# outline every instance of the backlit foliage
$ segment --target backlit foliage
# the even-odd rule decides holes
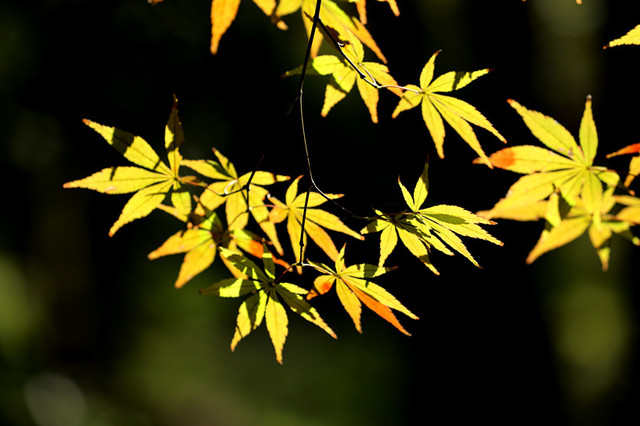
[[[320,75],[326,86],[321,116],[325,116],[356,86],[373,123],[379,122],[380,91],[399,97],[391,118],[418,106],[439,158],[443,158],[447,126],[475,151],[478,163],[522,175],[492,209],[475,214],[458,205],[426,205],[429,192],[428,163],[410,191],[398,178],[398,185],[407,208],[390,212],[375,210],[369,218],[354,215],[340,205],[342,194],[325,194],[315,184],[310,163],[300,165],[303,176],[295,178],[257,169],[238,172],[232,161],[215,148],[210,159],[185,159],[179,151],[185,140],[175,98],[165,130],[165,162],[142,137],[88,120],[83,121],[134,165],[108,167],[87,177],[64,184],[64,188],[85,188],[108,194],[133,194],[108,233],[112,235],[126,224],[159,210],[176,218],[181,228],[170,234],[164,242],[147,256],[151,259],[177,254],[184,256],[174,285],[179,288],[209,268],[225,266],[230,276],[200,290],[202,294],[241,299],[230,349],[264,322],[278,362],[283,362],[283,348],[289,333],[289,310],[336,338],[336,334],[312,304],[333,290],[357,329],[361,333],[363,304],[404,334],[410,335],[395,315],[399,312],[414,320],[419,318],[379,283],[396,266],[384,266],[399,242],[434,274],[440,274],[431,257],[457,254],[480,266],[465,244],[468,237],[502,246],[484,227],[497,224],[494,219],[545,222],[542,234],[525,261],[529,262],[587,233],[605,270],[609,265],[611,236],[618,234],[640,246],[640,240],[630,232],[640,221],[640,201],[630,187],[640,170],[640,155],[633,155],[626,176],[596,163],[599,141],[589,96],[586,101],[577,140],[565,127],[552,118],[509,99],[509,103],[540,144],[513,145],[486,156],[473,127],[482,128],[503,143],[506,139],[472,104],[450,95],[489,73],[489,69],[435,73],[436,51],[422,69],[416,84],[399,85],[391,73],[392,67],[367,28],[367,0],[252,0],[279,30],[286,30],[290,15],[300,15],[309,41],[301,66],[283,75],[298,78],[300,93],[294,95],[302,110],[301,95],[306,75]],[[211,5],[211,53],[216,54],[239,9],[240,0],[212,0]],[[366,244],[364,235],[379,233],[377,264],[348,262],[346,245]],[[606,45],[640,44],[640,34],[637,28]],[[632,144],[608,155],[640,154],[640,144]],[[396,0],[377,0],[386,3],[394,16],[401,14]],[[309,158],[304,122],[301,112],[302,143]],[[328,52],[318,56],[323,41]],[[363,222],[356,228],[349,222]],[[302,181],[308,189],[300,191]],[[154,5],[163,0],[149,0]]]

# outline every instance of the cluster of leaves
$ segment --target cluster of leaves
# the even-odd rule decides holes
[[[175,285],[179,288],[212,265],[218,254],[232,276],[201,290],[202,294],[213,294],[222,297],[243,297],[231,348],[265,320],[279,363],[288,331],[285,305],[292,311],[337,337],[307,300],[326,293],[335,284],[339,299],[354,322],[356,329],[361,332],[362,303],[407,335],[392,311],[401,312],[413,319],[418,318],[388,292],[371,280],[394,268],[383,266],[384,260],[393,247],[389,235],[383,238],[379,265],[359,264],[346,266],[344,246],[340,252],[328,231],[337,232],[363,241],[364,236],[348,227],[337,216],[322,208],[326,202],[340,198],[342,194],[327,194],[310,191],[299,193],[299,177],[293,180],[285,192],[283,203],[264,187],[287,181],[290,177],[259,170],[239,174],[228,158],[214,148],[215,160],[186,159],[179,153],[185,135],[179,119],[176,98],[165,130],[165,147],[168,165],[142,137],[88,120],[84,121],[135,166],[109,167],[84,178],[63,184],[65,188],[85,188],[108,194],[133,194],[109,232],[112,236],[124,225],[160,209],[184,223],[184,228],[173,234],[159,247],[148,255],[150,259],[175,254],[185,254]],[[429,251],[434,248],[447,254],[457,251],[475,262],[456,234],[484,239],[499,243],[477,225],[491,223],[453,205],[420,209],[427,196],[427,170],[426,166],[411,199],[405,197],[412,211],[392,215],[379,213],[363,231],[382,230],[385,235],[394,228],[410,250],[436,272],[428,257]],[[295,276],[305,268],[318,272],[313,289],[282,281],[285,276]],[[305,258],[309,238],[336,264],[334,268]],[[286,254],[280,240],[278,226],[285,222],[294,262],[290,264],[281,257]],[[247,229],[251,218],[255,222],[261,235]],[[258,267],[248,256],[262,258],[263,268]],[[182,174],[185,169],[198,176]],[[282,270],[276,274],[276,265]]]
[[[509,100],[510,105],[515,109],[531,132],[546,148],[530,145],[515,146],[498,151],[489,157],[490,162],[496,167],[524,175],[510,187],[506,195],[489,210],[480,213],[483,217],[530,221],[544,220],[545,227],[538,241],[529,254],[526,260],[529,264],[545,253],[573,241],[587,232],[604,270],[609,268],[611,237],[616,233],[629,240],[635,245],[640,245],[640,239],[631,233],[631,226],[640,225],[640,198],[636,197],[630,186],[640,171],[640,154],[632,157],[626,177],[623,184],[619,173],[606,167],[593,165],[598,147],[598,135],[593,117],[591,96],[587,100],[579,131],[579,145],[567,129],[552,118],[526,108],[513,100]],[[640,44],[640,25],[625,35],[608,43],[604,48],[630,44]],[[640,153],[640,144],[636,143],[609,154],[607,159],[619,155]]]
[[[148,255],[152,259],[174,254],[185,254],[174,286],[181,287],[214,264],[217,255],[232,276],[201,289],[201,293],[228,298],[242,298],[230,349],[234,350],[239,341],[265,322],[278,362],[282,363],[284,346],[288,333],[288,309],[336,338],[335,334],[311,303],[335,287],[338,299],[361,333],[362,304],[407,335],[394,310],[414,319],[419,318],[385,289],[372,281],[395,268],[384,265],[399,241],[434,274],[440,274],[430,258],[434,251],[449,255],[459,254],[478,266],[462,239],[466,237],[503,245],[482,227],[495,224],[491,219],[544,220],[545,228],[526,262],[573,240],[587,231],[605,270],[609,261],[611,236],[618,233],[640,246],[640,239],[632,235],[629,228],[640,223],[640,201],[629,187],[640,170],[640,154],[633,157],[624,183],[617,172],[594,164],[599,142],[589,96],[580,126],[578,141],[556,120],[509,100],[533,135],[546,147],[528,145],[512,146],[486,156],[473,127],[483,128],[504,143],[505,139],[475,107],[451,95],[491,71],[448,72],[435,77],[435,62],[439,52],[433,54],[421,71],[417,84],[399,85],[388,69],[386,58],[366,28],[366,0],[343,0],[356,6],[352,14],[347,12],[334,0],[252,0],[279,29],[286,29],[285,17],[299,11],[309,37],[308,56],[302,66],[287,72],[285,76],[300,75],[301,85],[306,74],[316,74],[328,78],[321,115],[326,116],[356,85],[374,124],[379,120],[377,109],[381,90],[392,92],[399,100],[391,118],[418,106],[439,157],[444,157],[445,122],[478,154],[477,162],[523,175],[491,209],[476,214],[455,205],[425,206],[429,189],[428,164],[410,192],[398,179],[398,184],[407,208],[397,213],[375,210],[358,233],[325,208],[340,199],[343,194],[324,194],[312,183],[310,190],[299,192],[300,177],[293,179],[279,200],[267,187],[289,181],[290,177],[259,170],[239,174],[230,160],[214,148],[215,159],[184,159],[179,150],[185,139],[175,100],[165,131],[165,162],[142,137],[85,119],[86,123],[134,165],[109,167],[87,177],[66,183],[64,188],[85,188],[109,194],[133,194],[108,233],[113,236],[122,226],[160,209],[178,219],[184,226]],[[339,251],[332,232],[358,240],[380,232],[378,264],[346,264],[344,244]],[[224,35],[236,17],[240,0],[212,0],[211,15],[212,31],[211,52],[215,54]],[[311,240],[334,265],[307,259],[307,247]],[[607,45],[640,44],[640,27]],[[295,283],[304,270],[316,274],[311,288]],[[615,151],[610,156],[640,153],[640,143]],[[317,55],[323,40],[333,47],[332,54]],[[395,0],[384,0],[396,16],[400,13]],[[366,48],[376,57],[376,61],[366,60]],[[281,241],[283,234],[290,241],[286,250]],[[250,257],[261,259],[260,267]],[[314,38],[316,30],[323,36]]]
[[[525,221],[544,219],[546,226],[537,243],[527,258],[527,263],[531,263],[541,255],[574,240],[587,231],[605,270],[608,266],[610,253],[610,242],[613,234],[618,234],[630,239],[635,245],[640,245],[640,240],[631,234],[630,227],[640,223],[640,199],[630,195],[628,187],[632,179],[627,179],[625,187],[619,185],[620,177],[617,172],[594,164],[598,146],[598,137],[591,106],[591,98],[588,96],[580,126],[578,143],[568,130],[552,118],[535,111],[529,110],[513,100],[508,101],[522,118],[531,132],[546,148],[533,145],[523,145],[502,149],[489,157],[492,164],[497,167],[524,175],[510,187],[505,197],[497,202],[491,210],[480,213],[489,218],[502,218]],[[628,153],[629,148],[613,154]]]

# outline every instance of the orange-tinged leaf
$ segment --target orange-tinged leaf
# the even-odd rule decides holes
[[[65,183],[63,188],[85,188],[108,194],[121,194],[134,192],[151,185],[165,181],[167,179],[166,175],[138,167],[124,166],[119,167],[112,167],[106,168],[85,178]]]
[[[218,50],[220,40],[236,17],[240,2],[240,0],[212,0],[211,11],[211,24],[212,28],[210,49],[212,54],[216,54]]]
[[[336,277],[328,275],[318,276],[314,281],[314,289],[309,293],[308,298],[309,299],[318,295],[322,295],[328,292],[332,288],[334,283],[335,283]]]
[[[631,158],[627,177],[625,179],[624,186],[629,187],[632,182],[640,173],[640,156],[635,156]],[[640,143],[636,143],[626,146],[619,150],[614,152],[607,155],[607,158],[609,158],[620,155],[631,154],[635,154],[640,153]]]
[[[393,296],[381,287],[369,280],[383,274],[392,269],[379,266],[363,264],[353,265],[346,267],[344,261],[345,248],[343,247],[335,264],[335,271],[325,265],[310,262],[312,266],[325,275],[321,275],[322,281],[329,278],[336,281],[336,291],[341,302],[352,319],[357,330],[362,333],[360,320],[361,312],[361,302],[404,333],[409,334],[400,324],[391,309],[399,311],[413,319],[419,319]]]
[[[389,307],[386,306],[368,295],[356,287],[348,287],[366,306],[395,327],[401,332],[406,335],[410,336],[411,334],[404,329]]]
[[[527,174],[538,172],[543,172],[576,167],[576,163],[572,160],[541,147],[530,145],[521,145],[505,148],[490,155],[489,159],[493,166],[518,173]]]
[[[607,158],[609,158],[620,155],[629,154],[640,153],[640,143],[636,143],[627,146],[613,153],[607,155]]]
[[[351,318],[357,331],[362,334],[361,318],[362,308],[360,300],[354,292],[347,286],[340,281],[336,287],[336,292],[341,303]]]

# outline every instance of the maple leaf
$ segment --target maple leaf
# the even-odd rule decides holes
[[[215,260],[218,245],[224,232],[222,224],[215,212],[211,212],[207,217],[199,217],[197,225],[185,230],[180,231],[171,236],[157,249],[148,254],[148,258],[152,260],[163,256],[175,254],[186,253],[180,269],[178,277],[175,283],[175,288],[180,288],[187,282],[210,266]]]
[[[607,48],[622,45],[640,45],[640,24],[631,30],[623,36],[608,43],[604,48]]]
[[[383,265],[396,246],[399,238],[408,250],[420,260],[435,274],[439,274],[429,258],[430,250],[435,249],[448,255],[453,255],[454,251],[463,255],[475,265],[479,266],[462,241],[459,236],[481,239],[501,246],[502,242],[492,236],[479,225],[495,224],[460,207],[451,205],[438,205],[422,208],[428,194],[428,163],[427,163],[411,194],[402,183],[398,180],[404,199],[410,211],[397,214],[386,214],[376,210],[377,217],[364,228],[360,233],[370,233],[381,232],[380,241],[380,254],[379,265]]]
[[[402,90],[397,86],[397,82],[389,73],[387,66],[379,63],[371,62],[364,62],[364,50],[362,45],[358,40],[354,40],[340,49],[349,60],[332,55],[324,55],[314,58],[311,63],[312,70],[321,75],[331,75],[331,81],[327,84],[324,103],[321,113],[323,117],[352,90],[353,86],[357,85],[360,95],[368,109],[373,123],[378,123],[377,105],[379,100],[379,87],[385,87],[397,95],[402,97]],[[301,72],[302,66],[288,72],[283,76],[290,76]]]
[[[191,197],[186,188],[187,179],[180,177],[179,170],[183,158],[178,150],[185,140],[177,109],[177,100],[174,96],[173,107],[165,131],[165,147],[169,162],[168,167],[143,138],[115,128],[102,125],[87,119],[82,121],[93,129],[128,160],[137,166],[119,166],[106,168],[85,178],[65,183],[63,188],[85,188],[108,194],[116,194],[135,193],[125,205],[120,216],[108,232],[111,237],[122,226],[134,220],[147,216],[160,205],[168,195],[175,209],[185,214],[191,212]]]
[[[207,186],[200,197],[198,207],[213,211],[224,204],[226,213],[227,225],[230,230],[242,229],[247,225],[249,212],[274,245],[278,253],[282,256],[283,252],[274,225],[269,220],[269,211],[264,201],[269,191],[262,187],[279,182],[290,180],[288,176],[277,175],[269,172],[261,171],[249,172],[239,176],[233,164],[217,150],[213,149],[218,161],[204,160],[183,160],[182,164],[202,175],[217,181]]]
[[[356,17],[348,14],[338,6],[334,0],[322,0],[320,12],[320,19],[326,26],[331,28],[336,31],[340,39],[350,43],[358,40],[368,47],[382,61],[386,64],[386,59],[382,52],[375,41],[362,22]],[[310,34],[313,23],[317,0],[281,0],[275,10],[274,15],[279,19],[284,16],[295,12],[301,10],[304,24],[308,34]],[[317,56],[322,40],[321,36],[314,39],[311,53],[313,57]]]
[[[221,37],[224,35],[236,17],[241,0],[212,0],[211,9],[211,27],[212,27],[210,47],[211,53],[215,55],[218,50]],[[272,16],[276,6],[276,0],[252,0],[268,17]]]
[[[491,155],[490,160],[495,166],[525,175],[512,185],[505,197],[496,203],[492,209],[478,214],[488,218],[504,218],[518,220],[545,220],[545,227],[537,243],[527,257],[527,263],[531,263],[543,254],[569,243],[588,231],[591,242],[597,252],[605,271],[608,267],[611,237],[614,233],[630,239],[634,244],[640,244],[640,239],[631,235],[630,228],[640,222],[640,200],[631,196],[618,196],[614,194],[619,180],[619,175],[613,171],[593,165],[598,146],[598,137],[592,111],[591,98],[587,97],[579,132],[579,145],[567,130],[555,120],[538,112],[528,110],[513,100],[508,101],[521,116],[533,135],[548,148],[529,145],[506,148]],[[609,156],[636,152],[637,148],[631,145]]]
[[[203,294],[214,295],[231,298],[248,296],[244,300],[239,309],[236,328],[231,344],[232,352],[240,340],[245,337],[258,327],[264,320],[275,351],[277,361],[282,365],[283,359],[282,354],[284,345],[288,334],[288,319],[285,306],[289,307],[293,312],[319,327],[331,336],[337,338],[336,334],[324,321],[316,310],[304,298],[309,291],[294,284],[278,281],[275,275],[275,265],[271,254],[265,245],[263,251],[263,270],[245,256],[220,247],[221,256],[231,263],[241,272],[243,276],[221,280],[210,286],[199,290]]]
[[[632,157],[629,167],[629,171],[625,179],[624,185],[628,188],[633,181],[640,173],[640,143],[636,143],[627,146],[613,153],[607,155],[607,159],[616,156],[628,154],[639,154]]]
[[[274,223],[280,223],[287,220],[287,229],[297,264],[304,258],[304,252],[301,253],[300,241],[302,235],[304,251],[307,248],[307,235],[326,253],[329,258],[335,261],[340,256],[331,236],[322,228],[346,234],[363,241],[363,236],[347,227],[334,215],[318,207],[328,200],[324,195],[316,192],[302,193],[298,194],[298,185],[301,175],[291,183],[286,193],[284,203],[273,197],[268,197],[274,206],[270,213],[270,220]],[[325,194],[331,199],[341,198],[342,194]],[[302,222],[305,215],[304,232]]]
[[[230,230],[225,228],[215,212],[208,211],[204,217],[194,214],[189,217],[179,217],[170,206],[161,205],[160,208],[188,223],[188,228],[172,235],[159,247],[148,255],[149,260],[153,260],[163,256],[185,253],[175,285],[176,288],[180,288],[195,276],[205,270],[214,262],[218,247],[223,247],[235,252],[240,253],[239,249],[256,257],[263,257],[263,244],[259,236],[245,229],[238,229]],[[239,272],[232,264],[223,259],[224,263],[234,276],[238,276]],[[280,259],[274,258],[275,262],[287,268],[288,264]]]
[[[494,208],[486,213],[486,217],[502,217],[502,213],[510,210],[519,211],[545,199],[557,190],[569,206],[575,206],[579,198],[587,210],[594,212],[597,222],[603,201],[603,185],[615,187],[619,180],[618,174],[603,167],[594,166],[593,162],[598,148],[598,137],[591,107],[591,97],[587,97],[579,133],[579,146],[569,131],[552,118],[535,111],[528,110],[513,100],[509,100],[510,105],[516,110],[532,133],[546,148],[530,145],[522,145],[503,149],[489,156],[491,163],[496,167],[524,174],[509,190],[506,197],[499,201]]]
[[[308,299],[327,292],[335,285],[337,295],[344,308],[352,319],[358,332],[362,334],[361,321],[362,303],[406,335],[410,335],[402,326],[394,314],[392,310],[401,312],[413,319],[418,319],[418,317],[401,304],[397,299],[383,288],[369,280],[377,277],[395,268],[361,264],[346,266],[344,260],[345,247],[343,246],[338,257],[335,261],[335,270],[322,263],[310,262],[308,263],[322,274],[314,280],[314,289],[307,295]]]
[[[402,112],[421,105],[423,119],[435,144],[437,152],[440,158],[444,158],[443,144],[445,137],[445,128],[443,120],[447,122],[474,151],[478,154],[490,168],[491,164],[485,154],[471,125],[472,124],[485,129],[490,132],[500,140],[506,142],[502,136],[484,116],[471,105],[459,99],[443,94],[461,89],[478,78],[486,74],[491,70],[485,69],[468,72],[448,72],[434,79],[435,60],[440,51],[433,54],[423,69],[420,76],[420,87],[411,84],[405,86],[405,93],[392,114],[394,119]]]

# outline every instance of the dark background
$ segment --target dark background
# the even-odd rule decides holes
[[[125,161],[80,120],[87,118],[139,134],[161,151],[164,126],[176,93],[187,141],[182,153],[191,158],[208,157],[213,146],[228,156],[242,173],[251,170],[265,151],[263,169],[294,176],[306,173],[298,116],[282,119],[297,82],[279,75],[301,64],[306,43],[299,16],[288,16],[289,32],[278,31],[250,0],[245,0],[216,57],[209,54],[209,0],[168,1],[153,7],[142,0],[102,1],[75,0],[0,1],[0,166],[3,185],[0,224],[0,425],[308,425],[459,424],[484,421],[494,424],[626,425],[639,422],[640,364],[638,357],[638,251],[625,241],[614,239],[610,271],[604,273],[586,236],[525,266],[524,259],[537,240],[542,224],[502,222],[488,230],[506,244],[502,247],[470,240],[468,246],[483,268],[479,269],[460,256],[432,255],[442,276],[436,277],[400,246],[387,263],[402,266],[379,281],[422,319],[399,318],[413,336],[407,338],[370,312],[364,312],[364,335],[359,335],[333,295],[320,303],[321,314],[340,336],[337,342],[292,315],[283,366],[277,364],[264,326],[229,352],[238,302],[199,296],[197,290],[226,275],[219,263],[178,291],[172,287],[182,258],[176,256],[150,262],[145,256],[181,226],[160,213],[122,228],[112,239],[106,236],[127,198],[61,188],[63,183]],[[506,100],[510,98],[554,117],[576,135],[587,95],[591,94],[600,143],[598,162],[625,171],[627,159],[605,163],[604,154],[638,141],[637,111],[639,50],[635,47],[601,48],[640,23],[632,1],[585,0],[581,7],[568,0],[491,1],[455,0],[398,0],[402,15],[396,19],[384,3],[369,1],[369,27],[389,61],[390,71],[401,84],[415,83],[428,57],[441,48],[435,71],[495,69],[458,94],[481,110],[512,145],[536,142]],[[389,118],[397,102],[392,94],[381,93],[379,125],[372,125],[360,98],[353,92],[324,118],[320,118],[325,79],[309,76],[305,92],[305,116],[314,174],[323,191],[345,193],[344,205],[358,214],[368,215],[373,207],[392,210],[402,206],[396,177],[411,187],[430,157],[430,204],[453,203],[473,211],[490,208],[515,179],[515,175],[471,164],[474,154],[451,130],[445,142],[446,160],[439,159],[417,109]],[[348,255],[354,262],[377,261],[376,236],[363,243],[349,240]],[[500,148],[500,142],[483,130],[477,131],[488,154]],[[350,226],[359,230],[364,223],[345,217]],[[273,187],[274,194],[283,194],[286,186]]]

